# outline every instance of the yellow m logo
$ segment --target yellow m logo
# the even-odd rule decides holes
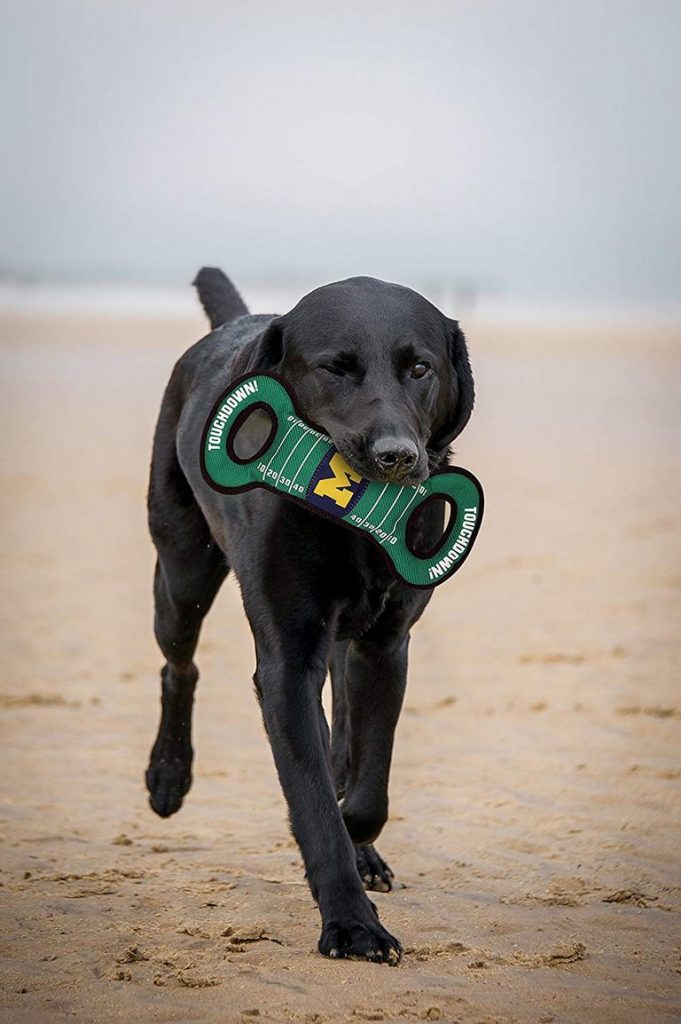
[[[314,493],[330,499],[340,507],[346,508],[353,494],[351,482],[360,483],[363,478],[349,466],[337,451],[329,461],[329,467],[333,473],[333,477],[320,479],[314,489]]]

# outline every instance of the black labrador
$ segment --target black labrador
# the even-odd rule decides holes
[[[192,781],[191,713],[198,672],[193,660],[201,624],[230,568],[236,573],[256,647],[255,687],[307,878],[323,919],[319,950],[326,955],[397,963],[402,946],[383,926],[364,888],[389,890],[392,873],[372,845],[387,820],[389,772],[395,731],[405,691],[410,631],[433,593],[397,582],[378,547],[366,537],[262,488],[230,496],[218,494],[202,478],[199,453],[203,427],[217,397],[240,374],[273,370],[292,384],[302,415],[326,431],[346,461],[367,479],[415,484],[446,464],[448,447],[469,420],[475,397],[465,340],[459,326],[413,290],[367,277],[354,278],[315,289],[284,316],[251,315],[230,280],[219,270],[203,268],[194,282],[213,329],[178,360],[164,395],[154,441],[148,502],[150,531],[158,553],[155,577],[155,634],[164,657],[161,722],[146,775],[152,809],[163,818],[177,812]],[[425,505],[410,542],[416,550],[432,550],[444,529],[444,505],[433,501]],[[320,697],[328,670],[332,680],[333,714],[330,734]]]

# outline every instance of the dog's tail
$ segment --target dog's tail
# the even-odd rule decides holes
[[[211,327],[214,329],[227,323],[241,315],[248,314],[249,310],[235,287],[226,275],[218,268],[203,267],[198,273],[193,283],[196,288],[203,307],[210,321]]]

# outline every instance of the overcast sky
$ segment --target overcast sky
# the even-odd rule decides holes
[[[315,3],[145,0],[35,0],[5,5],[0,40],[2,133],[0,267],[3,273],[73,278],[184,282],[201,263],[219,263],[237,280],[320,281],[363,272],[408,283],[457,281],[522,299],[671,306],[681,304],[681,6],[678,0],[495,0]]]

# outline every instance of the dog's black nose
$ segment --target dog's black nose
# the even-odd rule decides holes
[[[380,439],[374,445],[372,451],[374,460],[383,471],[393,474],[405,473],[413,469],[418,460],[418,450],[415,444],[407,438],[401,439],[390,437]]]

